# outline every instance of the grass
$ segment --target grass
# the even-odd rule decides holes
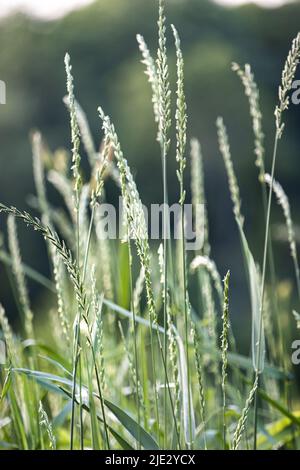
[[[0,212],[7,215],[7,249],[4,241],[0,248],[0,258],[7,271],[20,317],[20,331],[14,333],[0,303],[0,324],[7,351],[6,363],[0,368],[0,448],[7,449],[284,449],[298,449],[300,441],[299,398],[290,390],[295,381],[288,346],[283,342],[282,324],[286,317],[278,293],[270,228],[273,193],[282,209],[287,228],[296,291],[300,296],[299,263],[289,200],[281,186],[275,179],[276,161],[280,153],[279,143],[284,133],[283,116],[289,106],[289,96],[300,55],[300,35],[294,41],[284,66],[275,115],[275,140],[271,172],[266,174],[263,122],[259,101],[259,91],[249,64],[243,69],[234,63],[233,68],[241,79],[249,103],[254,135],[254,150],[265,211],[265,237],[261,264],[254,259],[245,233],[240,194],[226,127],[222,118],[217,119],[217,136],[227,175],[251,299],[252,327],[252,348],[250,357],[241,355],[237,347],[238,333],[231,326],[230,297],[235,294],[228,271],[222,284],[222,277],[212,256],[206,208],[195,227],[198,236],[203,235],[203,247],[193,252],[187,250],[184,237],[175,244],[164,239],[158,250],[149,240],[140,195],[114,126],[109,116],[99,107],[103,141],[100,151],[96,150],[85,113],[76,99],[70,56],[66,54],[67,95],[65,102],[70,114],[72,160],[69,165],[67,154],[54,154],[49,165],[49,151],[38,131],[32,136],[33,162],[36,197],[33,201],[39,217],[0,203]],[[187,107],[185,97],[184,64],[178,31],[172,26],[177,63],[176,95],[169,79],[164,1],[159,2],[159,35],[157,58],[153,59],[143,37],[138,34],[137,39],[152,92],[154,118],[158,126],[157,140],[161,151],[164,204],[168,203],[167,162],[171,157],[171,127],[175,130],[179,202],[182,209],[186,200],[185,175],[189,154],[187,147]],[[17,232],[17,221],[24,223],[45,239],[51,275],[48,279],[23,263]],[[113,180],[124,201],[123,240],[104,239],[99,209],[106,199],[106,181]],[[201,145],[196,139],[192,139],[190,152],[191,164],[191,190],[193,207],[206,202]],[[36,320],[27,287],[27,277],[42,288],[46,299],[43,322]],[[47,198],[47,185],[51,183],[63,197],[64,205],[56,209]],[[84,179],[80,164],[85,152],[90,166],[89,178]],[[181,210],[180,231],[185,234],[184,210]],[[295,319],[289,315],[291,329],[296,327]],[[172,99],[177,109],[172,117]]]

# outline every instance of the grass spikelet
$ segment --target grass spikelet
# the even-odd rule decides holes
[[[300,314],[294,310],[293,309],[293,313],[292,311],[295,320],[296,322],[297,329],[300,329]]]
[[[87,233],[87,236],[83,238],[87,241],[86,242],[83,266],[83,281],[85,277],[88,264],[88,260],[90,248],[93,227],[94,225],[95,212],[97,201],[101,196],[104,189],[104,182],[103,178],[105,169],[107,164],[107,159],[109,155],[109,151],[110,147],[108,144],[107,140],[105,140],[104,148],[101,160],[101,164],[97,167],[96,171],[94,188],[92,188],[91,195],[90,203],[91,209],[91,216]],[[87,187],[86,193],[86,197],[88,201],[90,190],[89,185],[85,185],[83,188]],[[86,213],[86,206],[87,205],[83,204],[83,217]],[[78,222],[80,227],[84,226],[80,217],[79,217]],[[79,207],[79,216],[81,211]],[[84,192],[82,190],[82,195]]]
[[[167,337],[166,346],[168,346],[169,354],[169,362],[170,362],[175,389],[174,394],[174,414],[176,418],[178,415],[180,400],[180,393],[179,372],[177,350],[177,346],[174,327],[170,305],[170,300],[171,299],[167,298],[166,307],[167,305]],[[160,282],[162,291],[163,299],[165,300],[164,296],[165,294],[165,288],[164,265],[164,248],[162,242],[158,249],[158,260],[160,275]],[[177,430],[179,436],[180,434],[180,419],[177,425]],[[166,295],[168,296],[168,292]]]
[[[201,339],[198,331],[196,325],[192,322],[192,335],[194,347],[195,361],[197,376],[199,392],[199,396],[200,414],[203,425],[204,442],[205,448],[207,448],[206,437],[206,407],[205,398],[204,385],[202,365],[201,350]]]
[[[137,312],[140,310],[140,306],[141,298],[144,286],[145,276],[144,268],[142,266],[141,268],[138,277],[137,277],[133,293],[133,303],[135,312]]]
[[[84,184],[81,191],[80,195],[78,211],[78,219],[81,233],[81,237],[84,241],[86,238],[87,229],[88,223],[88,208],[90,200],[90,189],[89,184]]]
[[[132,322],[130,326],[130,330],[133,337],[133,345],[135,365],[133,365],[130,358],[131,369],[133,374],[135,374],[134,382],[135,386],[136,403],[138,415],[138,424],[140,427],[141,419],[141,405],[145,411],[144,400],[141,401],[140,398],[142,392],[140,390],[139,369],[137,337],[136,312],[134,306],[133,278],[133,263],[130,237],[128,235],[128,241],[127,245],[128,249],[129,278],[130,295],[132,314]],[[141,436],[139,430],[138,441],[138,449],[141,449]]]
[[[175,387],[174,396],[175,396],[174,403],[174,408],[175,416],[179,416],[178,415],[180,404],[180,389],[179,372],[178,357],[177,344],[175,335],[174,330],[174,325],[169,307],[168,310],[168,328],[169,350],[169,356],[173,377]],[[178,432],[180,435],[180,421],[179,419],[178,428]]]
[[[72,168],[74,181],[75,203],[76,211],[79,207],[79,195],[81,188],[82,183],[80,173],[80,166],[81,158],[79,153],[80,141],[80,132],[77,119],[74,92],[73,77],[71,71],[72,71],[72,67],[70,63],[70,58],[69,54],[65,54],[65,66],[67,78],[67,85],[68,99],[70,112],[71,134],[71,139],[73,147],[72,150]]]
[[[163,245],[164,244],[160,243],[157,253],[158,253],[158,260],[160,275],[160,283],[164,289],[164,251]],[[163,291],[163,296],[164,294],[164,290]]]
[[[11,213],[8,218],[7,224],[8,230],[8,239],[9,247],[12,259],[12,268],[14,276],[16,280],[16,284],[19,296],[20,303],[24,317],[23,318],[23,325],[25,333],[28,338],[33,338],[33,314],[30,305],[28,291],[24,274],[22,266],[22,262],[20,252],[16,226],[15,218]]]
[[[263,314],[263,318],[265,334],[269,349],[269,354],[270,360],[272,357],[274,364],[278,360],[280,355],[278,351],[277,338],[274,332],[273,324],[272,311],[270,300],[270,293],[266,292],[264,297]]]
[[[39,403],[39,421],[41,426],[44,427],[47,433],[49,441],[49,445],[51,450],[56,450],[56,440],[54,435],[53,432],[52,426],[50,422],[47,414],[44,408],[43,407],[41,400]]]
[[[70,326],[68,317],[67,312],[67,308],[64,299],[63,273],[63,267],[61,264],[61,260],[59,256],[55,251],[51,245],[52,258],[53,264],[53,273],[54,279],[57,298],[57,310],[62,330],[63,335],[66,341],[67,346],[69,347],[71,343],[70,335],[69,334],[70,330]]]
[[[91,207],[93,208],[96,204],[98,199],[100,199],[104,189],[104,178],[103,180],[105,170],[107,165],[107,159],[109,148],[108,144],[105,148],[107,149],[104,153],[103,157],[102,158],[102,162],[100,167],[98,166],[96,170],[95,179],[95,186],[92,190],[91,197]]]
[[[44,167],[43,163],[42,154],[43,150],[42,145],[42,138],[40,132],[34,132],[32,136],[32,142],[33,164],[33,170],[34,180],[38,198],[40,210],[44,217],[49,217],[48,214],[49,211],[47,201],[45,183]],[[48,225],[49,220],[45,221]]]
[[[107,239],[103,235],[103,229],[100,212],[100,208],[96,204],[95,211],[95,215],[94,219],[96,235],[98,241],[97,245],[101,262],[100,266],[99,266],[102,277],[102,284],[104,292],[106,298],[113,299],[113,285],[111,269],[111,252],[110,245]]]
[[[230,149],[228,138],[227,131],[222,118],[220,117],[216,121],[217,126],[219,146],[221,154],[223,158],[227,173],[228,180],[231,197],[233,204],[233,208],[236,219],[238,220],[241,226],[243,227],[244,219],[241,213],[241,202],[238,184],[236,178],[233,166]]]
[[[185,198],[184,183],[183,178],[186,165],[186,159],[185,155],[186,141],[187,119],[186,111],[187,109],[184,88],[184,63],[181,49],[179,35],[173,24],[172,27],[175,41],[177,61],[177,91],[176,112],[175,116],[176,124],[176,159],[179,165],[179,169],[177,171],[177,176],[180,186],[180,204],[183,205]]]
[[[73,196],[73,191],[69,181],[64,175],[55,170],[50,170],[47,175],[48,180],[55,188],[60,194],[63,198],[66,206],[69,212],[72,219],[73,223],[76,223],[76,218],[74,201]]]
[[[73,249],[74,247],[74,232],[73,227],[66,213],[63,209],[58,209],[50,208],[50,218],[53,223],[57,228],[58,232],[61,233],[62,238],[66,241],[68,246]]]
[[[279,98],[279,102],[275,109],[276,128],[276,132],[279,139],[281,139],[284,128],[284,124],[282,121],[282,115],[284,111],[288,109],[290,100],[288,94],[292,87],[293,82],[299,62],[300,58],[300,33],[293,40],[291,48],[289,52],[282,72],[282,78],[278,93]]]
[[[93,265],[91,271],[91,309],[93,313],[93,325],[91,331],[91,338],[93,346],[95,356],[99,355],[99,376],[102,390],[104,391],[106,386],[105,379],[104,354],[104,347],[103,340],[104,342],[103,321],[103,295],[101,296],[98,295],[96,287],[96,276],[95,265]]]
[[[25,224],[41,234],[44,238],[50,242],[58,252],[68,271],[75,291],[76,297],[80,307],[85,311],[87,308],[87,300],[80,273],[74,260],[72,254],[65,244],[60,238],[57,233],[48,226],[43,225],[38,218],[33,218],[28,212],[24,211],[22,212],[13,206],[9,207],[1,203],[0,204],[0,212],[10,214],[23,221]]]
[[[244,87],[246,96],[248,97],[251,119],[252,117],[252,124],[254,135],[254,151],[256,158],[255,164],[259,169],[259,179],[262,183],[263,181],[265,171],[264,156],[265,158],[264,143],[264,135],[262,127],[262,114],[260,108],[260,97],[258,88],[254,78],[254,75],[249,64],[246,64],[243,69],[236,63],[232,63],[232,70],[235,71],[240,78]]]
[[[298,295],[300,300],[300,277],[299,264],[295,236],[294,228],[292,220],[290,206],[288,198],[282,187],[280,183],[275,180],[273,182],[272,188],[275,195],[278,203],[282,208],[287,227],[288,239],[290,248],[291,256],[293,260],[295,272],[297,287]],[[271,188],[271,177],[268,173],[264,175],[265,181]]]
[[[190,144],[191,166],[191,183],[192,203],[195,212],[197,206],[206,202],[204,187],[203,162],[201,147],[200,143],[198,139],[192,138]],[[197,216],[195,229],[197,236],[201,240],[201,235],[204,228],[204,236],[203,253],[208,256],[210,252],[209,238],[208,225],[207,210],[205,204],[204,210],[204,219],[198,216]],[[201,210],[199,214],[202,214]]]
[[[0,303],[0,325],[2,330],[8,353],[11,362],[14,364],[16,363],[18,355],[15,347],[13,334],[3,307]]]
[[[222,368],[222,381],[223,407],[223,438],[224,450],[226,447],[226,415],[225,417],[226,409],[226,381],[227,377],[228,355],[228,344],[229,322],[229,288],[230,272],[228,271],[224,279],[224,299],[222,320],[223,328],[222,327],[221,342]]]
[[[124,345],[125,353],[128,361],[131,380],[133,384],[134,389],[134,393],[137,397],[138,402],[139,400],[139,405],[141,409],[144,413],[145,411],[145,404],[143,394],[143,389],[139,380],[135,364],[135,361],[133,360],[131,352],[129,348],[128,342],[126,339],[121,323],[119,321],[119,327]]]
[[[159,44],[157,54],[156,65],[158,88],[158,114],[159,118],[158,125],[158,140],[160,143],[162,148],[163,158],[165,158],[169,147],[170,142],[168,136],[168,132],[171,125],[171,93],[169,81],[169,74],[166,44],[166,20],[164,10],[164,0],[159,0],[159,17],[158,21],[159,39]]]
[[[77,121],[81,139],[91,167],[92,169],[98,156],[95,146],[86,114],[81,106],[78,101],[74,99],[74,104],[76,113]],[[65,96],[63,100],[65,104],[70,111],[70,105],[69,96]]]
[[[197,255],[192,261],[190,265],[190,268],[192,272],[196,271],[198,268],[203,267],[205,268],[211,277],[220,300],[222,307],[223,305],[223,291],[221,278],[216,266],[215,262],[208,257],[207,256]]]
[[[213,296],[211,278],[218,295],[219,303],[222,308],[223,304],[223,292],[221,279],[214,262],[205,256],[197,255],[191,263],[190,268],[192,272],[203,268],[206,270],[202,273],[205,276],[201,276],[200,283],[202,293],[204,302],[204,315],[208,328],[208,334],[211,340],[213,347],[217,348],[218,346],[217,321],[215,304]],[[213,368],[217,384],[219,385],[219,366],[217,361],[213,361]]]
[[[46,193],[44,168],[42,156],[42,138],[40,132],[35,132],[32,137],[33,162],[34,178],[40,209],[44,221],[46,225],[50,225],[50,216]],[[62,332],[68,347],[70,344],[70,339],[69,335],[70,327],[66,312],[66,306],[64,300],[63,275],[61,261],[53,246],[50,243],[50,251],[53,267],[53,274],[57,297],[57,307],[58,315],[62,330]]]
[[[173,320],[170,305],[170,299],[168,299],[167,306],[167,335],[168,339],[169,359],[171,367],[175,390],[174,393],[174,413],[177,418],[179,410],[180,402],[180,390],[179,371],[178,358],[177,345]],[[158,249],[158,259],[160,275],[160,283],[162,287],[162,294],[164,297],[164,279],[164,253],[163,244],[161,243]],[[178,433],[180,436],[180,418],[177,427]]]
[[[152,57],[145,41],[143,37],[139,33],[136,37],[142,56],[142,63],[146,68],[145,73],[151,86],[152,92],[152,101],[154,113],[155,122],[159,123],[159,104],[158,106],[159,101],[158,80],[156,68],[155,63]]]
[[[252,387],[250,391],[243,410],[236,429],[234,435],[232,443],[232,448],[233,450],[237,450],[238,448],[244,432],[248,417],[251,406],[257,390],[258,386],[258,376],[256,376]]]

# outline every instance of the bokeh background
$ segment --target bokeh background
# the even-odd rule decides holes
[[[41,7],[54,2],[40,2],[41,18],[31,13],[11,12],[7,1],[0,20],[0,78],[7,84],[7,104],[0,106],[0,200],[23,209],[30,207],[30,196],[33,192],[32,162],[29,134],[34,129],[40,129],[51,150],[70,147],[69,117],[62,100],[66,90],[63,58],[67,50],[70,54],[74,71],[76,96],[86,112],[97,144],[101,142],[100,123],[96,110],[99,104],[113,117],[126,156],[134,172],[143,201],[147,204],[162,201],[161,168],[159,149],[155,141],[156,128],[153,122],[150,89],[144,74],[136,41],[136,34],[142,32],[153,54],[157,47],[157,2],[153,0],[97,0],[57,18]],[[168,23],[174,23],[181,36],[186,68],[186,87],[189,123],[189,137],[199,137],[203,150],[212,253],[222,275],[229,267],[232,272],[232,313],[236,327],[248,348],[249,301],[243,271],[242,258],[223,163],[218,150],[215,125],[216,117],[222,114],[228,127],[234,162],[240,185],[246,224],[246,231],[255,258],[261,262],[263,247],[263,215],[260,189],[254,164],[252,131],[247,102],[240,82],[231,69],[231,61],[251,64],[260,88],[266,138],[266,168],[269,169],[274,131],[274,112],[282,67],[292,40],[300,28],[300,3],[264,0],[268,8],[253,4],[238,6],[221,5],[208,0],[166,0]],[[292,105],[286,119],[287,129],[279,150],[277,177],[289,196],[295,223],[300,222],[299,202],[300,154],[300,106]],[[47,259],[43,242],[23,227],[18,226],[24,261],[47,275]],[[287,242],[275,238],[276,269],[283,298],[293,287],[293,272]],[[12,320],[16,310],[6,274],[1,264],[0,275],[1,298]],[[175,155],[173,146],[168,158],[170,201],[178,199]],[[170,27],[168,33],[172,85],[175,89],[175,55]],[[296,337],[291,311],[297,307],[296,296],[286,307],[291,325],[287,334]],[[29,286],[38,306],[43,294],[35,284]],[[272,222],[276,226],[283,222],[280,210],[274,206]],[[6,233],[5,219],[0,217],[0,231]],[[189,166],[186,173],[187,188],[189,184]],[[49,197],[56,198],[49,185]]]

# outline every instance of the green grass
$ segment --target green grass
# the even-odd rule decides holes
[[[224,280],[212,258],[206,208],[203,215],[204,231],[204,246],[195,253],[186,250],[184,239],[174,243],[164,241],[158,250],[148,239],[141,199],[112,121],[99,106],[99,113],[103,134],[102,149],[97,153],[85,114],[75,98],[70,56],[66,55],[67,93],[65,101],[70,113],[72,150],[72,162],[68,161],[67,154],[51,154],[39,133],[32,135],[33,161],[36,196],[33,202],[39,213],[39,218],[0,203],[1,216],[7,215],[8,244],[0,247],[0,259],[8,274],[20,316],[20,330],[16,334],[10,327],[4,309],[0,304],[0,326],[7,348],[7,361],[0,369],[0,449],[11,449],[296,449],[300,442],[300,417],[299,400],[295,391],[289,345],[284,344],[282,326],[287,318],[280,294],[280,284],[276,281],[270,224],[273,192],[282,208],[286,223],[291,254],[291,270],[297,291],[300,285],[297,250],[289,202],[281,186],[274,178],[284,129],[282,120],[289,103],[289,94],[300,56],[300,36],[294,40],[283,71],[275,117],[275,139],[271,175],[265,175],[263,123],[258,89],[249,65],[242,69],[236,64],[232,66],[241,79],[249,102],[254,134],[254,150],[265,212],[265,236],[262,260],[254,260],[245,232],[240,193],[232,159],[228,134],[222,117],[217,119],[217,134],[221,155],[224,160],[250,295],[252,320],[252,346],[250,357],[242,355],[237,348],[239,334],[232,329],[230,299],[234,292],[227,273]],[[185,97],[184,62],[177,30],[172,25],[177,63],[176,95],[169,80],[164,1],[160,1],[158,55],[154,60],[142,36],[137,37],[147,75],[151,86],[154,116],[158,126],[157,140],[161,150],[164,203],[168,203],[167,162],[171,157],[171,126],[175,128],[178,193],[181,207],[186,201],[185,175],[188,159],[191,158],[191,189],[193,205],[206,202],[201,147],[196,139],[191,140],[191,150],[187,149],[187,109]],[[105,240],[101,235],[99,208],[106,201],[106,182],[113,179],[125,203],[123,240]],[[18,220],[44,238],[49,259],[51,278],[46,278],[22,262],[17,232]],[[45,310],[37,319],[27,290],[27,278],[39,285],[45,296]],[[58,209],[47,198],[47,184],[53,184],[65,203]],[[90,165],[90,177],[83,178],[81,162],[84,152]],[[292,314],[287,319],[293,330],[297,326]],[[182,211],[181,233],[186,233]],[[196,229],[199,236],[203,224],[196,224]],[[177,111],[172,117],[172,99]]]

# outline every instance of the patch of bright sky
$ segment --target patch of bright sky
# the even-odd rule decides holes
[[[288,3],[288,0],[252,0],[252,2],[264,7],[268,7],[270,8],[283,5],[283,4]],[[215,0],[215,2],[223,5],[232,6],[238,6],[238,5],[250,3],[250,0]]]
[[[94,0],[0,0],[0,16],[4,16],[15,11],[20,11],[35,15],[42,18],[49,19],[60,17],[72,10],[88,4]]]
[[[15,11],[22,11],[47,19],[51,19],[59,17],[74,9],[75,9],[93,2],[93,0],[0,0],[0,16],[4,16]],[[256,3],[268,7],[272,7],[281,5],[287,2],[289,0],[251,0]],[[216,2],[225,5],[231,6],[243,4],[249,2],[249,0],[213,0]]]

